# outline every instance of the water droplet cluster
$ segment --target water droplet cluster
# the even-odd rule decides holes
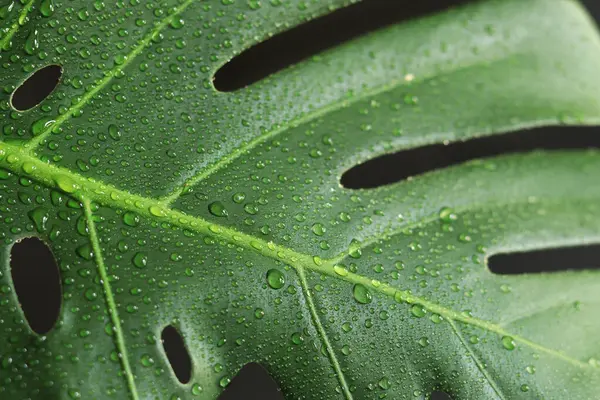
[[[340,186],[341,173],[360,162],[398,149],[456,140],[551,120],[560,109],[568,122],[575,103],[560,82],[582,82],[599,94],[584,78],[589,70],[565,67],[563,28],[523,31],[534,19],[574,13],[570,1],[550,9],[535,2],[498,2],[409,28],[393,27],[318,56],[241,90],[223,95],[212,86],[215,72],[229,59],[262,38],[341,5],[342,1],[267,0],[95,1],[34,0],[11,1],[0,7],[0,110],[3,114],[0,137],[0,239],[5,249],[24,236],[38,235],[48,242],[59,264],[64,298],[58,324],[45,337],[30,332],[12,288],[6,251],[0,252],[0,398],[127,398],[135,389],[141,398],[216,398],[247,361],[259,361],[277,377],[284,393],[318,399],[342,398],[419,399],[442,387],[466,398],[484,398],[494,384],[486,375],[509,377],[499,390],[511,399],[540,393],[568,376],[577,384],[578,398],[594,398],[599,356],[548,334],[548,325],[521,319],[524,304],[535,304],[534,314],[548,312],[541,307],[564,285],[548,276],[544,291],[531,289],[533,280],[492,276],[485,261],[493,252],[566,238],[598,237],[599,155],[531,154],[474,162],[375,190],[353,191]],[[32,109],[21,112],[11,106],[11,96],[26,78],[46,65],[59,65],[65,70],[56,89]],[[160,328],[177,325],[194,366],[189,384],[178,385],[160,347]],[[560,308],[561,330],[592,319],[595,281],[573,277],[572,301]],[[532,51],[537,74],[554,78],[527,86],[527,109],[523,108],[521,85],[497,85],[511,78],[506,56]],[[576,36],[584,23],[562,22]],[[494,27],[488,21],[515,13]],[[562,99],[549,108],[547,99]],[[523,57],[508,58],[518,65]]]

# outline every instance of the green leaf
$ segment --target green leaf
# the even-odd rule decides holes
[[[10,399],[122,399],[215,398],[248,361],[264,364],[289,399],[418,399],[440,389],[459,399],[593,399],[600,392],[599,343],[600,277],[598,271],[508,276],[493,275],[485,266],[492,254],[600,241],[600,154],[596,151],[535,152],[471,162],[377,189],[352,191],[339,186],[340,175],[350,167],[384,153],[548,124],[594,124],[600,121],[600,41],[590,20],[574,0],[487,1],[371,33],[233,93],[220,93],[211,85],[214,72],[235,55],[275,33],[345,5],[350,1],[136,1],[32,0],[15,4],[0,23],[2,139],[0,150],[2,260],[0,266],[0,397]],[[58,324],[44,337],[37,336],[27,325],[12,283],[9,257],[12,244],[26,236],[39,236],[49,244],[61,270],[63,302]],[[36,108],[20,113],[11,108],[11,93],[34,71],[51,64],[61,65],[65,72],[56,90]],[[182,335],[193,362],[192,381],[180,385],[171,369],[160,341],[161,330],[173,324]],[[29,215],[40,206],[47,212],[45,224],[36,223]]]

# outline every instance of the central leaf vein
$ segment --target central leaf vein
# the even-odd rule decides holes
[[[581,368],[594,368],[590,365],[556,350],[548,348],[526,338],[515,335],[498,325],[485,320],[468,316],[400,289],[384,283],[375,283],[368,277],[352,273],[342,277],[335,273],[334,268],[337,259],[323,260],[317,263],[311,256],[239,231],[230,227],[215,224],[198,217],[192,216],[171,208],[166,207],[157,199],[136,195],[109,185],[84,177],[65,168],[46,163],[31,155],[21,147],[0,141],[0,166],[43,183],[51,187],[66,191],[84,203],[92,201],[108,206],[133,211],[151,219],[157,219],[204,234],[217,237],[246,249],[256,252],[270,258],[287,263],[297,269],[303,268],[354,284],[359,283],[373,291],[410,304],[419,304],[429,310],[446,318],[472,325],[503,336],[511,336],[516,341],[536,350]]]

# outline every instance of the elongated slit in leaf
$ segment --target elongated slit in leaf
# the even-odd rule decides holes
[[[12,246],[10,254],[10,263],[12,280],[21,308],[30,327],[33,331],[41,335],[48,333],[55,325],[59,317],[62,298],[60,278],[58,266],[50,249],[43,241],[36,237],[30,237],[17,242]]]
[[[439,391],[433,391],[430,397],[431,400],[452,400],[452,399],[447,393]]]
[[[61,66],[57,65],[50,65],[36,71],[25,80],[13,93],[11,97],[11,103],[14,108],[19,111],[24,111],[33,108],[39,104],[49,96],[59,83],[63,71]]]
[[[183,338],[177,329],[170,325],[163,329],[161,336],[164,350],[173,371],[179,381],[184,384],[189,382],[192,374],[192,364],[190,356],[184,342]]]
[[[417,175],[469,161],[506,154],[530,152],[536,150],[555,150],[600,148],[600,133],[596,128],[582,127],[574,128],[546,127],[470,139],[466,141],[447,144],[433,144],[383,155],[359,164],[349,169],[342,174],[341,181],[342,186],[349,189],[365,189],[374,188],[398,182]]]
[[[504,275],[531,273],[552,272],[571,270],[583,270],[600,269],[600,244],[593,245],[572,247],[544,249],[524,252],[501,254],[494,255],[488,259],[488,263],[489,269],[494,273]]]
[[[254,399],[285,400],[277,384],[265,369],[260,365],[256,363],[250,363],[245,365],[231,381],[224,392],[221,395],[218,400],[237,400]]]
[[[315,19],[278,34],[245,50],[220,68],[214,76],[214,87],[223,92],[234,91],[259,81],[272,74],[350,40],[378,29],[422,16],[442,11],[453,6],[468,3],[470,0],[450,0],[443,2],[431,0],[424,0],[408,2],[384,0],[371,0],[360,2]]]

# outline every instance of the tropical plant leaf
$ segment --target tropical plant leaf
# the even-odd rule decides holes
[[[556,151],[502,156],[445,169],[377,189],[351,190],[340,186],[340,176],[348,168],[384,153],[550,124],[594,124],[600,121],[600,41],[583,9],[573,0],[490,0],[374,32],[237,91],[221,94],[211,84],[215,72],[236,54],[271,35],[351,2],[342,0],[102,1],[30,0],[1,7],[2,133],[0,148],[3,252],[0,270],[0,397],[10,399],[120,399],[215,398],[244,364],[258,361],[279,383],[288,399],[415,399],[443,389],[457,399],[593,399],[600,392],[599,331],[600,276],[597,271],[507,276],[491,274],[485,263],[492,254],[592,242],[600,240],[600,154],[596,151]],[[11,279],[9,256],[13,243],[27,236],[38,236],[49,244],[60,268],[63,297],[58,323],[44,336],[29,329]],[[48,65],[60,65],[64,71],[57,89],[37,107],[20,112],[12,108],[11,95],[28,76]],[[172,372],[160,341],[161,331],[170,324],[180,331],[193,363],[190,382],[182,385]]]

